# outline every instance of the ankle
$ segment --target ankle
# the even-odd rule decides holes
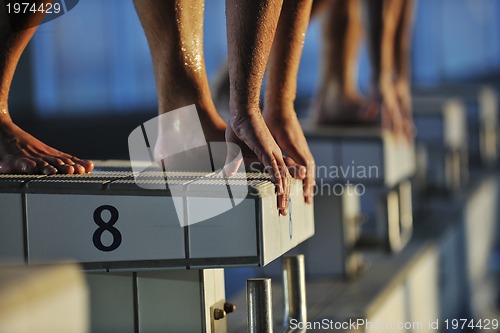
[[[386,76],[381,76],[376,85],[378,92],[382,93],[394,90],[395,84],[395,83],[392,77]]]
[[[267,111],[264,115],[264,119],[266,123],[269,128],[282,128],[288,126],[286,125],[293,121],[298,121],[297,116],[293,108],[292,107],[291,112],[273,112]]]
[[[263,111],[263,115],[266,121],[279,121],[291,118],[297,115],[295,114],[294,99],[286,99],[266,98],[264,105]]]
[[[12,120],[8,111],[7,105],[2,103],[0,103],[0,124],[8,124],[12,123]]]
[[[250,122],[255,121],[256,118],[262,118],[263,116],[262,112],[260,108],[259,104],[251,103],[246,103],[238,104],[231,100],[230,99],[230,103],[228,125],[235,132],[241,125],[247,123],[245,122]]]
[[[217,112],[213,103],[210,101],[206,103],[201,102],[200,104],[196,104],[197,111],[201,122],[202,123],[202,127],[205,126],[214,130],[219,130],[224,131],[226,126],[225,122],[222,118]]]
[[[241,129],[245,127],[249,123],[257,123],[263,119],[262,113],[258,110],[252,110],[240,108],[235,108],[230,110],[231,111],[228,123],[228,128],[229,128],[238,135]]]
[[[243,86],[238,86],[234,83],[230,88],[229,102],[229,106],[231,115],[234,113],[240,115],[254,115],[261,114],[260,103],[260,88],[258,91],[259,93],[254,92],[251,88]]]
[[[397,90],[405,92],[410,92],[410,90],[411,90],[409,81],[405,79],[398,79],[394,84]]]

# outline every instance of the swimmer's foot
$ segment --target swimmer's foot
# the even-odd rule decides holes
[[[278,103],[271,103],[265,106],[264,117],[267,125],[278,145],[286,155],[285,160],[290,170],[293,177],[303,181],[304,198],[307,203],[311,203],[313,198],[315,182],[315,162],[309,148],[292,103],[286,106],[278,106]]]
[[[82,174],[91,172],[94,167],[92,162],[88,160],[83,160],[59,151],[48,146],[24,131],[16,125],[10,120],[0,121],[0,173],[29,174],[42,174],[49,175],[58,173],[63,174]]]
[[[271,178],[276,187],[278,196],[278,209],[282,215],[286,215],[288,211],[288,202],[290,191],[290,187],[291,177],[280,148],[272,136],[261,114],[260,110],[253,110],[247,113],[242,114],[237,111],[232,114],[226,130],[226,141],[230,143],[235,143],[240,147],[244,156],[248,156],[249,152],[253,152]],[[226,174],[231,175],[238,169],[239,165],[242,161],[234,162],[237,153],[229,149],[227,161],[229,161],[225,168]]]
[[[412,104],[411,89],[408,82],[404,80],[400,80],[394,84],[394,89],[397,96],[398,101],[400,104],[401,110],[402,110],[404,114],[411,114]]]
[[[194,138],[189,138],[189,133],[180,131],[178,138],[174,137],[174,142],[172,142],[172,132],[167,130],[168,133],[162,133],[161,126],[160,128],[154,151],[154,157],[156,161],[161,161],[170,165],[163,165],[169,170],[177,170],[179,167],[184,170],[186,169],[184,164],[189,162],[180,160],[176,161],[169,158],[172,154],[171,151],[178,151],[178,145],[184,145],[187,147],[191,147],[188,141]],[[225,142],[226,123],[222,119],[217,113],[212,103],[205,105],[196,104],[196,108],[203,132],[205,142]],[[189,151],[184,151],[185,158],[189,158]],[[205,165],[205,161],[199,161],[200,166]],[[196,150],[189,149],[193,154],[197,154]],[[189,123],[186,127],[180,124],[181,128],[189,128]],[[202,159],[206,156],[198,156],[198,159]],[[197,160],[197,156],[192,156],[192,159]],[[183,157],[179,155],[175,158],[180,159]],[[223,160],[219,163],[215,163],[216,165],[224,163]],[[179,107],[171,107],[174,110]],[[187,102],[183,104],[190,105]],[[185,121],[191,121],[189,118]],[[199,169],[198,171],[207,171]],[[196,146],[199,145],[197,140]],[[195,170],[197,167],[193,166]],[[225,157],[221,156],[222,159]]]
[[[402,117],[403,119],[403,128],[405,136],[411,140],[414,136],[414,126],[412,116],[412,102],[411,89],[409,84],[407,80],[401,80],[395,84],[395,89],[398,99]]]
[[[380,124],[380,116],[373,107],[373,104],[369,105],[359,94],[357,91],[352,89],[342,88],[339,83],[333,82],[328,82],[322,89],[313,107],[314,119],[315,123],[319,125],[335,125],[358,126],[376,126]]]
[[[380,115],[379,110],[374,103],[367,103],[359,98],[354,98],[342,97],[338,97],[325,103],[321,103],[317,112],[316,123],[320,125],[334,125],[357,126],[380,126]]]
[[[409,139],[405,129],[405,122],[394,84],[390,83],[381,85],[379,91],[373,99],[380,111],[382,128],[388,129],[398,136]]]
[[[316,120],[317,124],[324,125],[364,126],[384,128],[393,132],[397,135],[405,138],[411,140],[413,133],[413,125],[411,119],[411,114],[406,113],[410,111],[402,105],[394,84],[381,85],[377,93],[366,102],[356,94],[347,95],[336,92],[329,92],[320,98],[316,112]],[[405,105],[411,104],[411,99],[408,101],[405,94]]]

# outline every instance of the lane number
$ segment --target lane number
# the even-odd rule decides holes
[[[104,252],[108,252],[116,250],[121,244],[122,240],[122,235],[118,229],[114,227],[115,223],[117,222],[119,217],[119,213],[117,209],[113,206],[109,205],[104,205],[99,207],[94,211],[93,218],[94,221],[98,227],[95,231],[93,235],[93,243],[95,247],[99,250]],[[111,244],[107,246],[102,243],[102,236],[105,231],[109,232],[113,236],[113,240]],[[107,222],[103,220],[102,215],[103,211],[108,211],[111,215],[110,219]]]

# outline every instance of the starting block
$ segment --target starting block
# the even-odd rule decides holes
[[[353,188],[347,187],[347,194],[330,196],[324,195],[317,195],[315,198],[315,217],[316,225],[315,234],[311,239],[298,247],[297,252],[302,253],[307,257],[306,266],[306,273],[310,276],[314,277],[325,276],[332,276],[351,277],[357,274],[363,267],[364,263],[362,255],[357,247],[357,243],[361,236],[361,230],[363,219],[360,204],[360,196],[355,193]]]
[[[384,248],[392,252],[399,252],[411,238],[412,230],[412,205],[411,186],[408,180],[415,173],[415,156],[413,145],[403,139],[398,139],[390,133],[376,129],[319,127],[305,129],[306,136],[317,166],[317,193],[315,199],[315,219],[318,233],[300,248],[306,253],[307,271],[309,275],[340,275],[349,276],[355,274],[363,266],[359,250],[363,248]],[[322,260],[314,260],[320,252]]]
[[[469,163],[473,165],[482,164],[486,166],[494,166],[498,157],[497,137],[498,123],[498,97],[494,89],[486,85],[470,84],[456,84],[442,87],[438,89],[420,89],[415,92],[416,96],[423,97],[434,97],[439,96],[453,98],[459,98],[463,101],[466,112],[468,139],[468,147]]]
[[[416,139],[418,154],[418,165],[417,182],[422,190],[429,189],[450,191],[459,188],[468,178],[468,145],[467,122],[465,105],[462,100],[443,97],[415,97],[413,100],[414,120],[417,131]]]
[[[180,332],[189,332],[226,333],[226,315],[235,310],[233,305],[225,301],[224,278],[224,269],[203,269],[196,270],[151,271],[120,273],[86,273],[87,282],[90,290],[91,332],[96,332],[151,333],[163,331]]]
[[[2,238],[6,240],[0,247],[0,257],[13,263],[46,264],[68,260],[82,264],[84,269],[97,271],[136,270],[152,268],[198,268],[240,266],[264,266],[314,234],[313,206],[304,204],[301,182],[293,182],[290,202],[290,215],[279,216],[273,185],[266,174],[248,174],[249,179],[236,177],[225,180],[214,175],[202,175],[198,173],[168,173],[168,184],[182,190],[182,197],[173,197],[169,189],[146,189],[138,185],[153,186],[166,183],[162,172],[145,171],[136,180],[130,169],[109,165],[101,167],[97,162],[94,173],[82,175],[26,176],[0,175],[2,215],[0,225]],[[179,208],[173,203],[178,199],[184,204],[180,213],[186,220],[200,218],[200,208],[209,205],[228,206],[226,210],[199,223],[181,225],[179,217]],[[234,196],[243,193],[239,204],[233,206],[221,194],[229,188]]]
[[[269,176],[259,173],[238,174],[228,180],[213,173],[145,171],[139,174],[133,173],[128,162],[116,161],[95,162],[96,168],[93,173],[84,175],[25,176],[15,175],[0,175],[0,206],[3,212],[0,223],[0,265],[44,265],[65,260],[80,263],[85,271],[90,292],[92,332],[156,332],[160,330],[204,332],[226,332],[225,316],[234,310],[234,306],[225,301],[224,267],[249,266],[264,266],[314,234],[313,205],[305,205],[301,182],[295,180],[292,185],[288,216],[279,216],[277,208],[277,197]],[[203,206],[219,207],[218,214],[203,215]]]

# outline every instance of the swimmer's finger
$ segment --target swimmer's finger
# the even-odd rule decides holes
[[[291,178],[290,174],[286,165],[282,157],[276,162],[280,164],[278,167],[283,186],[282,195],[278,197],[278,200],[280,212],[284,216],[288,214],[288,207],[290,194]]]
[[[237,145],[233,143],[227,142],[227,149],[226,160],[224,166],[223,172],[225,177],[231,177],[235,175],[243,162],[243,158],[241,154],[241,151]]]
[[[232,177],[236,174],[240,167],[243,160],[242,158],[236,158],[238,159],[234,159],[229,162],[228,163],[226,159],[226,162],[223,170],[225,178],[226,177]]]
[[[296,179],[303,180],[305,179],[307,174],[307,170],[305,166],[298,164],[295,160],[288,156],[284,158],[289,171],[292,177]]]
[[[264,165],[266,170],[270,176],[271,177],[271,181],[275,184],[276,188],[276,191],[278,195],[282,195],[284,192],[284,185],[282,175],[276,159],[273,154],[267,155],[266,153],[261,159],[261,160]]]
[[[316,167],[315,163],[313,159],[312,159],[307,162],[306,170],[307,168],[306,177],[303,184],[303,188],[305,200],[308,204],[312,203],[313,199],[314,192],[314,188],[316,184],[316,174],[315,176]]]
[[[270,153],[271,154],[265,154],[260,158],[265,167],[266,171],[271,176],[271,181],[275,184],[277,196],[277,205],[280,215],[286,215],[287,211],[286,211],[288,203],[287,195],[286,191],[289,190],[286,186],[286,179],[282,173],[281,168],[287,170],[286,166],[283,167],[277,159],[282,158],[279,154],[276,158],[274,154]]]

